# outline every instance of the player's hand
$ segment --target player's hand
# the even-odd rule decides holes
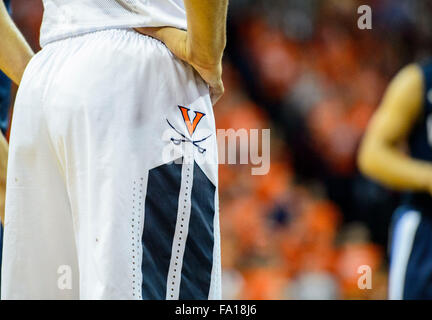
[[[157,39],[164,43],[173,54],[180,59],[188,63],[198,72],[205,82],[209,85],[211,98],[213,105],[220,99],[224,92],[224,86],[222,80],[222,60],[215,64],[207,62],[205,57],[200,57],[199,53],[194,52],[189,48],[191,47],[188,41],[187,32],[185,31],[170,27],[158,27],[154,28],[137,28],[134,30]]]

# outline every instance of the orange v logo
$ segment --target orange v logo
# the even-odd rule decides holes
[[[179,107],[186,125],[188,131],[190,135],[191,136],[192,136],[198,124],[205,114],[200,112],[195,112],[195,116],[193,120],[193,122],[191,122],[189,115],[189,110],[191,110],[187,108],[182,106],[177,106]]]

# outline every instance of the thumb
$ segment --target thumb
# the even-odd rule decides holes
[[[213,106],[216,104],[223,95],[224,93],[224,86],[222,81],[219,81],[219,82],[216,86],[212,87],[210,87],[210,96]]]

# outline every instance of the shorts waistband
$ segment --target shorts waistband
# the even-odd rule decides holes
[[[87,31],[83,31],[82,33],[70,35],[68,36],[64,36],[60,38],[54,39],[44,45],[44,48],[54,44],[65,42],[73,41],[79,39],[84,39],[94,37],[98,37],[105,34],[114,38],[117,37],[128,37],[137,39],[141,38],[154,41],[161,44],[163,43],[156,39],[138,32],[132,27],[106,27],[104,28],[95,30]]]

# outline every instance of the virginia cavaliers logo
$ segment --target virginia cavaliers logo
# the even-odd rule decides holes
[[[204,141],[212,135],[210,135],[202,139],[196,140],[192,140],[192,137],[199,123],[205,115],[205,114],[201,112],[195,111],[195,115],[192,122],[189,113],[190,109],[182,106],[178,106],[189,134],[190,138],[177,129],[170,123],[167,118],[167,122],[171,128],[179,134],[182,138],[171,138],[171,140],[175,145],[179,145],[182,143],[191,143],[197,148],[200,153],[203,153],[207,150],[199,146],[199,143]]]
[[[179,106],[179,110],[180,109],[185,123],[188,131],[191,137],[195,131],[196,128],[198,124],[205,115],[204,113],[198,112],[196,110],[195,115],[195,116],[192,123],[189,116],[189,111],[191,110],[187,108],[182,106]]]

